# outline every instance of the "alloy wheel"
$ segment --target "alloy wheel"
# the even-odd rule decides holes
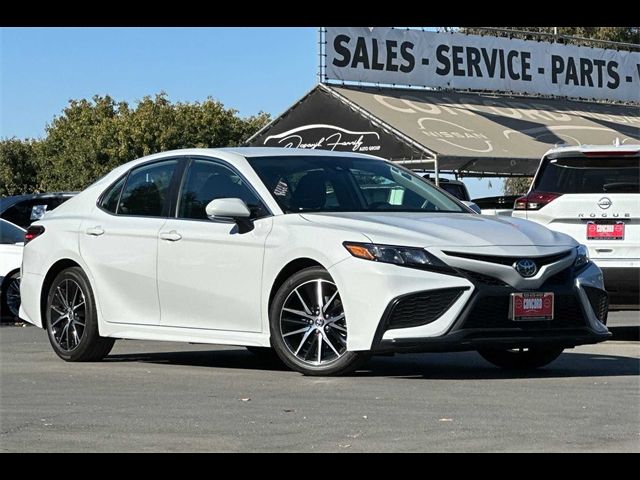
[[[347,351],[347,328],[343,306],[336,286],[333,282],[323,279],[314,279],[298,285],[288,296],[284,302],[280,314],[280,328],[283,341],[290,352],[301,361],[307,364],[315,366],[323,366],[334,362],[343,356]]]
[[[7,289],[6,298],[6,304],[10,312],[13,317],[17,317],[19,313],[20,301],[20,275],[10,279]]]
[[[50,307],[51,329],[54,340],[61,349],[65,351],[73,351],[79,344],[85,331],[86,319],[86,303],[85,296],[80,286],[75,280],[66,278],[57,286]]]

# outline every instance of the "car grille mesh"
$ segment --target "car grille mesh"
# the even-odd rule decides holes
[[[466,288],[448,288],[416,293],[408,295],[399,299],[392,308],[389,316],[388,329],[415,327],[433,322],[443,315],[455,302]]]
[[[549,321],[525,321],[517,322],[509,319],[510,294],[497,296],[487,296],[479,298],[467,317],[461,328],[520,328],[524,329],[535,328],[567,328],[585,326],[586,323],[579,303],[574,294],[556,294],[554,298],[554,319]]]
[[[585,291],[592,308],[597,318],[602,322],[606,324],[607,317],[608,313],[608,304],[609,306],[608,294],[604,291],[600,289],[586,286],[583,286]]]

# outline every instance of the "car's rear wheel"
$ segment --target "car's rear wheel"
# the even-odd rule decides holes
[[[9,320],[14,320],[18,318],[20,303],[20,272],[16,271],[9,275],[4,280],[1,290],[2,295],[0,300],[2,316]]]
[[[46,327],[51,345],[58,356],[66,361],[74,362],[87,361],[98,361],[104,358],[110,351],[116,339],[100,337],[98,330],[97,315],[93,293],[88,280],[80,267],[71,267],[58,274],[52,283],[48,293],[46,307]]]
[[[365,362],[369,357],[368,353],[347,351],[348,324],[346,320],[343,305],[337,287],[326,270],[320,267],[311,267],[294,274],[280,288],[274,298],[270,308],[271,343],[285,365],[306,375],[340,375],[353,371]]]
[[[561,347],[549,346],[551,347],[536,347],[512,349],[487,348],[478,350],[478,353],[487,361],[499,367],[507,369],[533,369],[542,367],[554,361],[560,356],[564,349]]]

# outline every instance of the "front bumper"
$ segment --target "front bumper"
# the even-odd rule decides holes
[[[608,339],[612,336],[605,326],[608,308],[608,297],[603,288],[601,271],[592,263],[578,273],[568,268],[546,280],[537,291],[555,292],[555,320],[544,321],[514,322],[508,318],[510,294],[519,291],[508,285],[491,282],[489,278],[468,278],[472,286],[471,293],[445,332],[438,336],[408,335],[411,331],[418,332],[421,327],[405,328],[393,328],[397,320],[394,316],[403,297],[391,301],[380,321],[370,349],[376,352],[431,351],[453,351],[476,350],[483,347],[522,348],[538,345],[555,345],[567,348],[579,345],[597,343]],[[402,311],[420,313],[427,310],[412,306]],[[460,304],[460,299],[452,305]]]

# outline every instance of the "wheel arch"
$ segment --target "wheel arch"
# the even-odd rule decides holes
[[[51,265],[44,278],[40,294],[40,312],[43,328],[44,328],[46,316],[46,306],[49,289],[54,280],[59,273],[68,268],[74,267],[78,267],[82,269],[82,266],[72,259],[66,258],[57,261]]]
[[[268,301],[268,308],[270,308],[275,295],[284,282],[294,274],[304,269],[312,267],[321,267],[327,270],[327,268],[318,261],[307,257],[302,257],[293,260],[286,264],[279,272],[271,286]]]

